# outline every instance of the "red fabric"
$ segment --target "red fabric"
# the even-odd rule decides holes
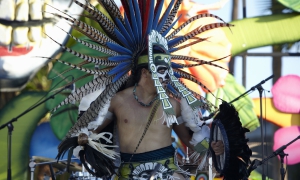
[[[26,47],[12,47],[12,51],[10,52],[8,51],[8,47],[0,46],[0,57],[3,56],[18,56],[25,55],[30,52],[33,48],[33,46],[30,46],[28,50]]]

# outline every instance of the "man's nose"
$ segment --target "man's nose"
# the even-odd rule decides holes
[[[165,77],[165,79],[169,80],[170,78],[169,74],[167,73]]]

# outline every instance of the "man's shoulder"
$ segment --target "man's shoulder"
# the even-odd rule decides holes
[[[130,88],[127,88],[123,90],[116,93],[112,100],[115,101],[119,101],[125,99],[127,99],[125,98],[131,95],[132,95],[132,87],[128,87]]]
[[[133,87],[128,87],[130,88],[127,88],[123,90],[116,93],[117,96],[126,96],[130,94],[132,94]]]
[[[173,106],[174,105],[179,105],[180,103],[180,101],[172,97],[169,97],[169,99]]]

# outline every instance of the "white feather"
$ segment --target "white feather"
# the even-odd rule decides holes
[[[89,94],[88,94],[81,99],[78,109],[79,113],[81,111],[86,111],[89,107],[92,102],[100,95],[103,90],[104,90],[105,86],[102,87],[98,90]]]
[[[95,129],[100,125],[102,124],[106,115],[108,111],[108,109],[110,105],[110,101],[108,101],[103,108],[101,108],[95,121],[90,122],[88,125],[88,129]]]
[[[81,128],[79,132],[75,134],[71,135],[74,136],[79,136],[79,134],[83,133],[87,135],[89,135],[90,132],[89,131],[86,127],[82,128]]]

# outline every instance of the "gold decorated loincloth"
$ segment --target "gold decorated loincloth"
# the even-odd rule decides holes
[[[121,158],[122,162],[118,172],[118,177],[113,178],[116,180],[144,180],[142,179],[148,180],[152,175],[156,179],[166,180],[172,177],[173,174],[177,169],[176,163],[174,161],[174,156],[175,150],[172,145],[167,147],[143,153],[135,154],[134,155],[126,153],[121,153]]]

